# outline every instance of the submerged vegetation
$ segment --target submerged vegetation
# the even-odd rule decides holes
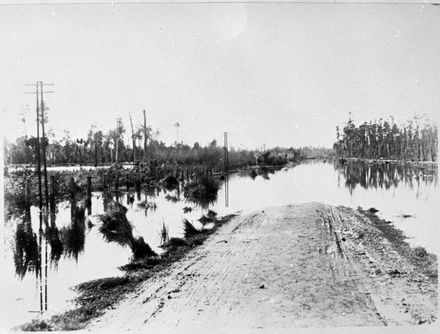
[[[220,186],[219,182],[217,180],[206,175],[203,175],[197,180],[192,181],[184,185],[184,194],[186,199],[190,202],[199,205],[203,208],[207,208],[217,200],[217,196]]]
[[[186,239],[188,239],[201,233],[203,232],[195,228],[193,224],[192,224],[186,219],[184,219],[183,222],[184,235]]]
[[[124,206],[117,202],[111,202],[110,207],[105,214],[100,217],[102,224],[99,228],[99,231],[103,234],[104,238],[107,242],[115,242],[123,246],[128,246],[132,251],[134,259],[139,259],[147,257],[155,256],[157,255],[144,240],[143,237],[135,238],[133,235],[133,229],[129,221],[127,220],[126,215],[127,210]]]
[[[107,308],[114,307],[126,294],[135,290],[140,283],[150,278],[171,265],[183,257],[192,248],[202,244],[212,233],[235,216],[234,214],[223,217],[214,220],[214,228],[207,230],[196,230],[192,224],[188,222],[194,230],[191,231],[185,239],[175,238],[171,238],[162,246],[166,251],[160,255],[148,255],[143,258],[133,258],[131,262],[119,268],[126,273],[120,277],[112,277],[99,279],[79,284],[74,288],[80,295],[74,300],[77,307],[62,314],[55,315],[47,320],[34,320],[29,323],[20,326],[19,330],[30,331],[43,331],[76,330],[84,328],[89,322],[89,321],[102,315]],[[117,209],[119,219],[123,219],[122,215],[123,209]],[[126,233],[130,229],[125,226]]]

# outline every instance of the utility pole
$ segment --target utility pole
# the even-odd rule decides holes
[[[26,84],[26,86],[35,86],[36,90],[33,92],[27,92],[26,94],[36,94],[36,104],[37,126],[37,166],[39,189],[39,207],[41,211],[43,205],[42,194],[42,188],[41,165],[41,159],[43,159],[44,172],[45,182],[45,188],[46,206],[49,202],[48,193],[47,169],[46,150],[46,145],[47,143],[45,135],[44,121],[44,113],[45,107],[44,105],[43,92],[44,86],[53,86],[53,84],[45,84],[41,81],[38,81],[34,84]],[[40,119],[41,121],[42,135],[43,143],[41,143],[40,132]],[[52,91],[46,91],[45,93],[55,93]],[[41,158],[41,153],[43,155]]]
[[[53,86],[53,84],[45,84],[41,81],[37,81],[35,85],[36,91],[26,93],[28,94],[36,94],[37,138],[37,142],[36,146],[37,154],[37,168],[38,176],[39,198],[39,243],[38,247],[39,257],[39,273],[40,307],[40,313],[47,309],[47,241],[45,238],[45,249],[46,253],[45,258],[46,263],[45,272],[44,306],[43,305],[43,289],[42,285],[43,283],[42,279],[43,267],[42,240],[43,229],[42,228],[42,209],[43,205],[41,167],[41,152],[43,156],[43,160],[45,184],[45,204],[47,209],[49,205],[47,171],[46,148],[48,142],[45,136],[45,129],[44,125],[45,121],[44,113],[45,109],[44,100],[44,86]],[[40,119],[41,121],[41,125],[43,142],[41,144],[40,131]],[[26,86],[34,86],[34,84],[26,84]],[[45,93],[53,93],[53,91],[48,91]]]
[[[41,107],[40,106],[41,118],[42,133],[43,141],[42,149],[43,157],[44,178],[45,186],[45,190],[46,206],[50,205],[49,204],[48,185],[47,166],[46,147],[48,143],[48,139],[45,136],[45,119],[44,112],[46,108],[44,102],[43,96],[44,90],[44,85],[42,81],[39,82],[40,86],[40,91],[41,97],[40,101]],[[53,86],[53,84],[46,84],[46,86]],[[45,93],[53,93],[53,91],[49,91]]]
[[[225,173],[229,174],[229,169],[228,152],[228,133],[226,132],[224,132],[224,167]]]
[[[35,84],[36,90],[35,92],[28,92],[25,94],[36,94],[36,111],[37,133],[36,153],[37,161],[37,172],[38,176],[39,196],[39,208],[41,211],[42,205],[42,194],[41,173],[41,166],[40,147],[39,126],[39,114],[40,116],[39,107],[39,87],[38,82]],[[25,86],[34,86],[34,84],[25,84]]]

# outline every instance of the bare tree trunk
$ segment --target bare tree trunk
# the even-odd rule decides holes
[[[131,114],[129,113],[130,122],[132,135],[132,146],[133,152],[132,150],[132,155],[133,165],[135,162],[135,149],[136,151],[135,139],[133,126]]]
[[[94,146],[94,166],[97,167],[98,163],[98,150],[97,143],[95,143]]]
[[[118,155],[119,151],[118,153],[119,145],[119,138],[116,140],[115,151],[116,149],[115,154],[115,161],[116,163],[120,162],[118,160]]]

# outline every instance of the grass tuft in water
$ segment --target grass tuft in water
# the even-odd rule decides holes
[[[202,233],[203,232],[198,230],[186,219],[183,220],[184,228],[184,235],[186,239],[188,239],[194,236]]]
[[[167,225],[163,222],[160,234],[161,235],[161,239],[160,244],[162,245],[169,241],[169,229]]]
[[[121,204],[113,201],[108,212],[100,217],[102,224],[99,228],[99,231],[103,234],[104,238],[107,242],[115,242],[124,247],[128,245],[131,249],[134,257],[136,259],[157,255],[144,240],[143,237],[136,239],[133,235],[133,229],[129,221],[127,220],[126,215],[127,209]]]
[[[217,200],[217,195],[220,187],[220,183],[216,180],[208,176],[202,176],[198,182],[194,181],[185,185],[184,192],[185,196],[189,201],[201,206],[202,208],[206,208]]]

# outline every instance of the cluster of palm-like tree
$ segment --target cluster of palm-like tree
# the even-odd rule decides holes
[[[139,125],[136,130],[132,133],[133,147],[127,146],[123,138],[126,131],[122,122],[118,121],[116,127],[106,132],[97,129],[96,126],[91,126],[86,138],[72,138],[70,132],[66,130],[61,140],[57,140],[49,135],[44,138],[40,138],[41,145],[45,145],[48,162],[52,164],[79,163],[93,163],[97,165],[104,163],[138,160],[145,160],[146,155],[145,151],[146,143],[141,147],[142,142],[150,142],[155,134],[150,127],[146,127]],[[10,157],[6,162],[19,164],[22,163],[31,163],[35,161],[35,157],[37,138],[24,136],[17,139],[15,143],[9,143],[5,145],[5,158]]]
[[[333,147],[337,155],[343,157],[354,157],[370,159],[377,159],[381,158],[402,160],[433,161],[437,161],[438,139],[438,133],[437,126],[425,119],[422,123],[420,117],[416,116],[411,120],[400,126],[395,123],[392,117],[388,120],[381,119],[363,123],[357,127],[350,118],[342,130],[338,127],[336,128],[337,136],[337,140]]]

